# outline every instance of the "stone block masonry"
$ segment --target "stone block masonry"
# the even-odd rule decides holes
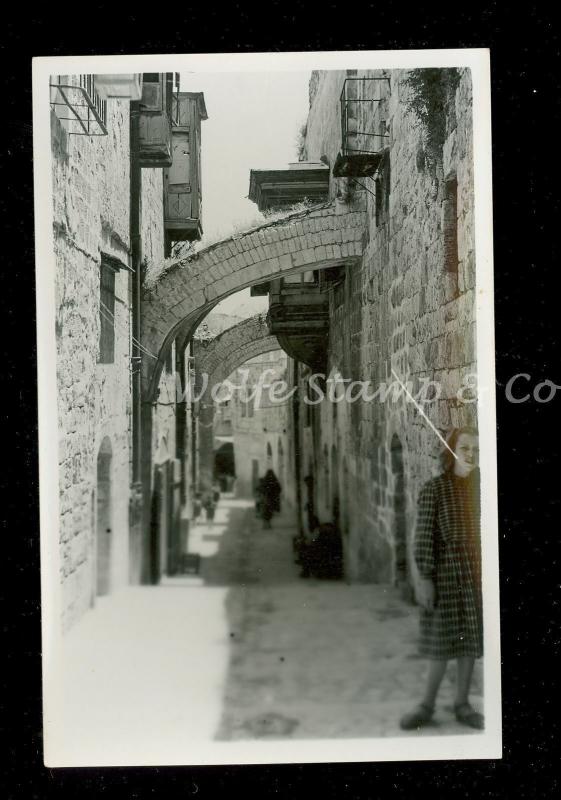
[[[194,330],[200,316],[211,309],[217,301],[239,290],[275,277],[355,261],[362,253],[362,234],[365,221],[364,212],[358,208],[344,215],[338,214],[334,203],[327,203],[302,212],[293,213],[231,239],[217,243],[153,275],[143,294],[143,343],[154,353],[159,355],[159,364],[148,365],[144,373],[145,397],[150,400],[154,395],[171,333],[187,329]],[[327,231],[347,242],[346,252],[337,257],[322,244],[322,237]],[[241,256],[231,257],[231,245],[234,241],[237,247],[247,245],[247,253],[255,253],[255,260],[247,267]],[[294,242],[293,250],[280,256],[273,255],[273,242]],[[209,268],[210,258],[223,265],[221,276]],[[193,292],[193,284],[200,280],[201,289]]]
[[[130,270],[130,103],[112,99],[107,102],[107,137],[70,136],[54,112],[52,116],[53,189],[53,222],[56,269],[56,314],[60,496],[60,576],[62,591],[62,626],[68,630],[96,601],[96,596],[113,592],[139,573],[139,551],[132,549],[129,534],[129,506],[131,479],[131,427],[132,423],[131,320],[132,281]],[[142,177],[142,249],[146,265],[163,260],[163,190],[161,170],[144,170]],[[114,309],[101,304],[101,257],[108,257],[115,270]],[[100,362],[100,338],[102,323],[114,329],[114,356],[110,364]],[[156,432],[169,438],[174,451],[175,420],[158,408]],[[161,378],[167,389],[169,375]]]
[[[359,129],[372,131],[389,130],[389,152],[376,180],[364,179],[373,193],[362,193],[367,210],[362,259],[352,268],[347,267],[345,285],[330,289],[329,367],[346,379],[372,381],[374,390],[382,382],[392,383],[394,371],[404,382],[412,381],[417,390],[425,378],[441,382],[442,398],[425,409],[434,425],[444,433],[453,426],[474,422],[474,406],[460,404],[455,397],[465,375],[475,371],[475,294],[471,78],[469,70],[460,70],[444,110],[442,145],[438,153],[428,153],[427,132],[408,104],[412,92],[406,70],[364,73],[358,77],[390,76],[390,82],[380,82],[380,103],[359,110]],[[404,508],[407,542],[411,543],[416,521],[416,501],[421,484],[438,472],[439,439],[413,407],[402,398],[394,402],[337,403],[337,418],[333,425],[334,404],[326,400],[313,410],[316,504],[321,519],[331,520],[333,486],[344,514],[344,540],[348,577],[353,580],[398,580],[396,561],[399,511]],[[315,160],[326,155],[331,165],[341,145],[339,98],[347,73],[313,73],[310,91],[311,102],[305,146],[307,159]],[[457,249],[456,272],[447,270],[445,225],[452,206],[445,207],[447,181],[452,176],[456,183],[453,242]],[[350,186],[351,204],[361,188]],[[339,188],[333,178],[330,192],[333,197]],[[410,558],[407,579],[415,579]]]
[[[468,69],[445,76],[444,104],[428,122],[418,117],[411,99],[415,88],[406,70],[383,72],[325,72],[312,74],[305,151],[306,158],[333,164],[341,146],[340,98],[346,77],[376,78],[376,103],[361,105],[353,115],[353,131],[369,131],[379,136],[383,157],[369,188],[349,180],[331,178],[328,203],[284,217],[214,245],[186,259],[154,271],[143,295],[143,342],[159,359],[145,366],[143,383],[146,403],[154,400],[169,345],[175,333],[194,331],[198,320],[219,300],[240,289],[277,277],[336,266],[345,266],[345,281],[329,287],[330,329],[327,364],[347,380],[391,383],[396,377],[418,389],[426,379],[440,380],[443,395],[426,412],[438,430],[473,421],[473,407],[460,404],[455,395],[467,373],[475,368],[473,192],[471,78]],[[314,479],[314,499],[321,521],[328,521],[343,508],[348,576],[352,579],[396,580],[402,559],[398,525],[405,525],[407,542],[412,540],[419,487],[437,471],[440,441],[405,397],[390,394],[383,403],[359,399],[335,414],[327,400],[301,416],[307,423],[299,438],[306,443],[306,462],[300,472]],[[408,561],[407,578],[412,579],[412,565]]]
[[[101,319],[111,314],[100,306],[100,271],[102,252],[129,266],[129,115],[127,102],[108,101],[108,136],[94,138],[63,135],[60,120],[52,116],[53,143],[64,141],[64,149],[54,146],[53,165],[54,230],[56,269],[56,309],[60,490],[60,527],[63,628],[68,628],[94,603],[97,593],[109,591],[128,582],[128,504],[130,477],[130,274],[125,268],[116,272],[114,316],[115,343],[113,364],[98,363]],[[102,494],[106,510],[101,513]]]

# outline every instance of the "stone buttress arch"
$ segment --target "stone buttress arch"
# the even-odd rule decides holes
[[[237,324],[223,331],[206,345],[199,343],[195,360],[195,368],[198,375],[208,374],[208,391],[224,380],[239,366],[249,359],[274,350],[281,349],[276,336],[270,334],[266,319],[266,314],[261,313],[248,318]]]
[[[167,350],[176,336],[190,337],[202,317],[224,298],[242,289],[282,276],[347,264],[360,259],[363,251],[363,234],[366,224],[365,213],[335,202],[312,207],[302,212],[292,213],[261,226],[212,245],[187,258],[173,263],[144,286],[142,300],[142,345],[158,358],[144,357],[143,362],[143,389],[145,401],[153,399]]]

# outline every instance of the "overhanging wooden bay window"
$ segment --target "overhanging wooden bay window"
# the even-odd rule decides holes
[[[201,149],[201,121],[208,119],[203,93],[181,92],[173,96],[172,155],[172,164],[164,171],[166,248],[169,254],[171,243],[175,242],[200,240],[202,232]]]
[[[141,167],[147,168],[170,167],[172,162],[171,123],[173,110],[172,98],[177,80],[172,73],[144,73],[142,81],[142,94],[139,104],[138,143],[138,156]]]

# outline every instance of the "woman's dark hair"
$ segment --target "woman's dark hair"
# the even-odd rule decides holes
[[[446,440],[449,448],[444,448],[441,457],[442,465],[445,472],[448,472],[454,468],[455,459],[450,450],[455,451],[459,437],[463,434],[478,437],[478,432],[476,428],[469,426],[464,426],[466,427],[455,428],[449,433]]]

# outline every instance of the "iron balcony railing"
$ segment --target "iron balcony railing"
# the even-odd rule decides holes
[[[71,82],[65,82],[60,76],[53,78],[50,84],[51,92],[51,106],[55,108],[58,118],[69,123],[68,134],[73,135],[102,136],[107,134],[107,102],[100,97],[95,88],[94,75],[82,74],[70,77]]]
[[[381,87],[384,83],[390,86],[389,77],[350,77],[345,79],[340,98],[341,112],[342,155],[357,154],[371,154],[379,152],[387,143],[389,136],[386,132],[376,131],[370,128],[376,117],[377,105],[383,100]]]
[[[350,77],[345,79],[340,98],[341,136],[341,149],[333,166],[332,173],[334,177],[345,178],[372,177],[380,167],[389,148],[389,135],[386,128],[386,122],[381,118],[382,108],[380,104],[385,98],[383,94],[384,83],[390,88],[389,77]]]

